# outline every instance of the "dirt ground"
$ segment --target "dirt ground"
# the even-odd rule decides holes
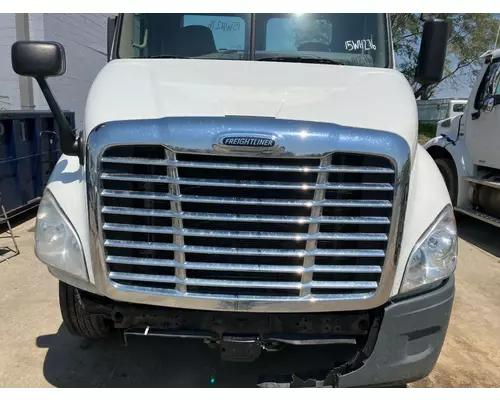
[[[243,387],[250,386],[251,379],[256,373],[251,364],[229,364],[220,362],[218,354],[202,343],[191,341],[137,338],[125,349],[116,338],[92,344],[71,336],[61,324],[57,292],[57,282],[34,256],[33,247],[34,218],[31,212],[25,221],[18,221],[15,230],[21,254],[0,264],[0,387],[191,387],[222,386]],[[428,377],[409,386],[416,387],[500,387],[500,230],[465,216],[459,223],[459,263],[456,282],[457,290],[451,321],[445,344],[436,368]],[[5,233],[0,235],[0,260],[3,248],[11,245]],[[216,383],[210,383],[213,376]]]

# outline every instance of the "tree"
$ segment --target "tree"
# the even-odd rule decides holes
[[[435,92],[438,86],[448,85],[452,88],[456,88],[460,77],[472,82],[477,74],[480,63],[479,56],[492,47],[494,43],[499,24],[495,14],[487,13],[445,14],[435,14],[436,17],[448,19],[451,23],[451,31],[448,46],[448,51],[443,78],[439,84],[430,86],[426,85],[420,85],[414,80],[423,23],[420,19],[420,14],[392,14],[391,18],[394,46],[399,70],[404,74],[413,88],[416,98],[427,99]]]

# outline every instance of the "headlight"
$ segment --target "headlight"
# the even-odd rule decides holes
[[[40,203],[37,216],[35,234],[35,252],[38,258],[44,263],[48,265],[65,271],[75,276],[88,280],[88,277],[81,244],[79,239],[74,229],[63,213],[50,191],[46,190]]]
[[[457,252],[457,232],[455,219],[451,205],[447,205],[439,215],[429,229],[425,232],[417,243],[412,252],[408,261],[400,292],[407,292],[411,290],[445,278],[451,275],[454,271],[456,266]]]

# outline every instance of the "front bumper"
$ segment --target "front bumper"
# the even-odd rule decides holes
[[[338,386],[345,387],[382,385],[398,383],[407,383],[418,380],[428,375],[434,367],[438,358],[444,341],[450,318],[455,290],[454,275],[447,282],[437,289],[427,293],[391,304],[385,308],[384,315],[376,343],[371,355],[359,369],[338,377]]]
[[[355,387],[386,386],[409,383],[424,378],[433,370],[442,348],[449,322],[454,298],[454,275],[439,288],[427,293],[403,300],[394,302],[385,307],[384,314],[377,338],[370,355],[360,363],[359,359],[336,368],[327,373],[324,379],[311,379],[303,380],[295,375],[286,383],[280,378],[264,381],[259,385],[263,387],[322,387],[326,386],[343,387]],[[365,353],[371,349],[364,348]]]
[[[268,387],[287,387],[322,386],[347,387],[385,386],[412,382],[427,376],[435,366],[441,350],[449,323],[455,291],[454,276],[452,276],[439,287],[428,292],[408,298],[396,299],[374,313],[379,315],[371,329],[364,348],[356,353],[350,360],[334,367],[328,353],[324,354],[327,368],[320,371],[304,374],[297,369],[304,368],[304,359],[296,366],[288,365],[288,369],[296,372],[286,376],[266,375],[259,378],[259,386]],[[137,307],[132,304],[120,305],[111,301],[113,305],[110,311],[123,311],[125,307]],[[315,369],[319,368],[319,360],[309,351],[309,364]],[[323,346],[311,346],[322,352]],[[252,330],[250,326],[245,327]]]

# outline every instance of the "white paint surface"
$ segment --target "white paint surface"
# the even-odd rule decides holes
[[[93,271],[91,267],[90,247],[92,239],[90,236],[88,216],[87,197],[84,168],[80,166],[79,161],[77,157],[70,157],[63,155],[59,160],[55,167],[48,183],[47,187],[52,193],[63,211],[75,229],[81,241],[89,276],[90,282],[94,282]]]
[[[469,193],[470,184],[463,178],[470,176],[474,176],[475,172],[475,168],[466,146],[465,138],[460,136],[455,146],[451,145],[444,137],[436,137],[425,144],[424,147],[428,150],[433,147],[440,147],[446,150],[451,156],[455,164],[457,175],[458,186],[457,207],[470,208]]]
[[[417,109],[412,91],[403,75],[392,69],[272,62],[170,59],[166,60],[128,60],[114,60],[107,64],[97,77],[90,91],[87,103],[85,125],[87,134],[100,123],[117,120],[151,119],[174,116],[225,116],[232,115],[274,117],[280,119],[302,120],[334,123],[342,125],[393,132],[405,138],[413,150],[416,142],[417,122]]]
[[[451,203],[447,189],[435,162],[422,146],[417,145],[416,152],[413,162],[411,174],[403,236],[401,246],[398,265],[393,287],[392,295],[396,295],[399,290],[408,258],[416,243],[423,234],[447,204]]]

